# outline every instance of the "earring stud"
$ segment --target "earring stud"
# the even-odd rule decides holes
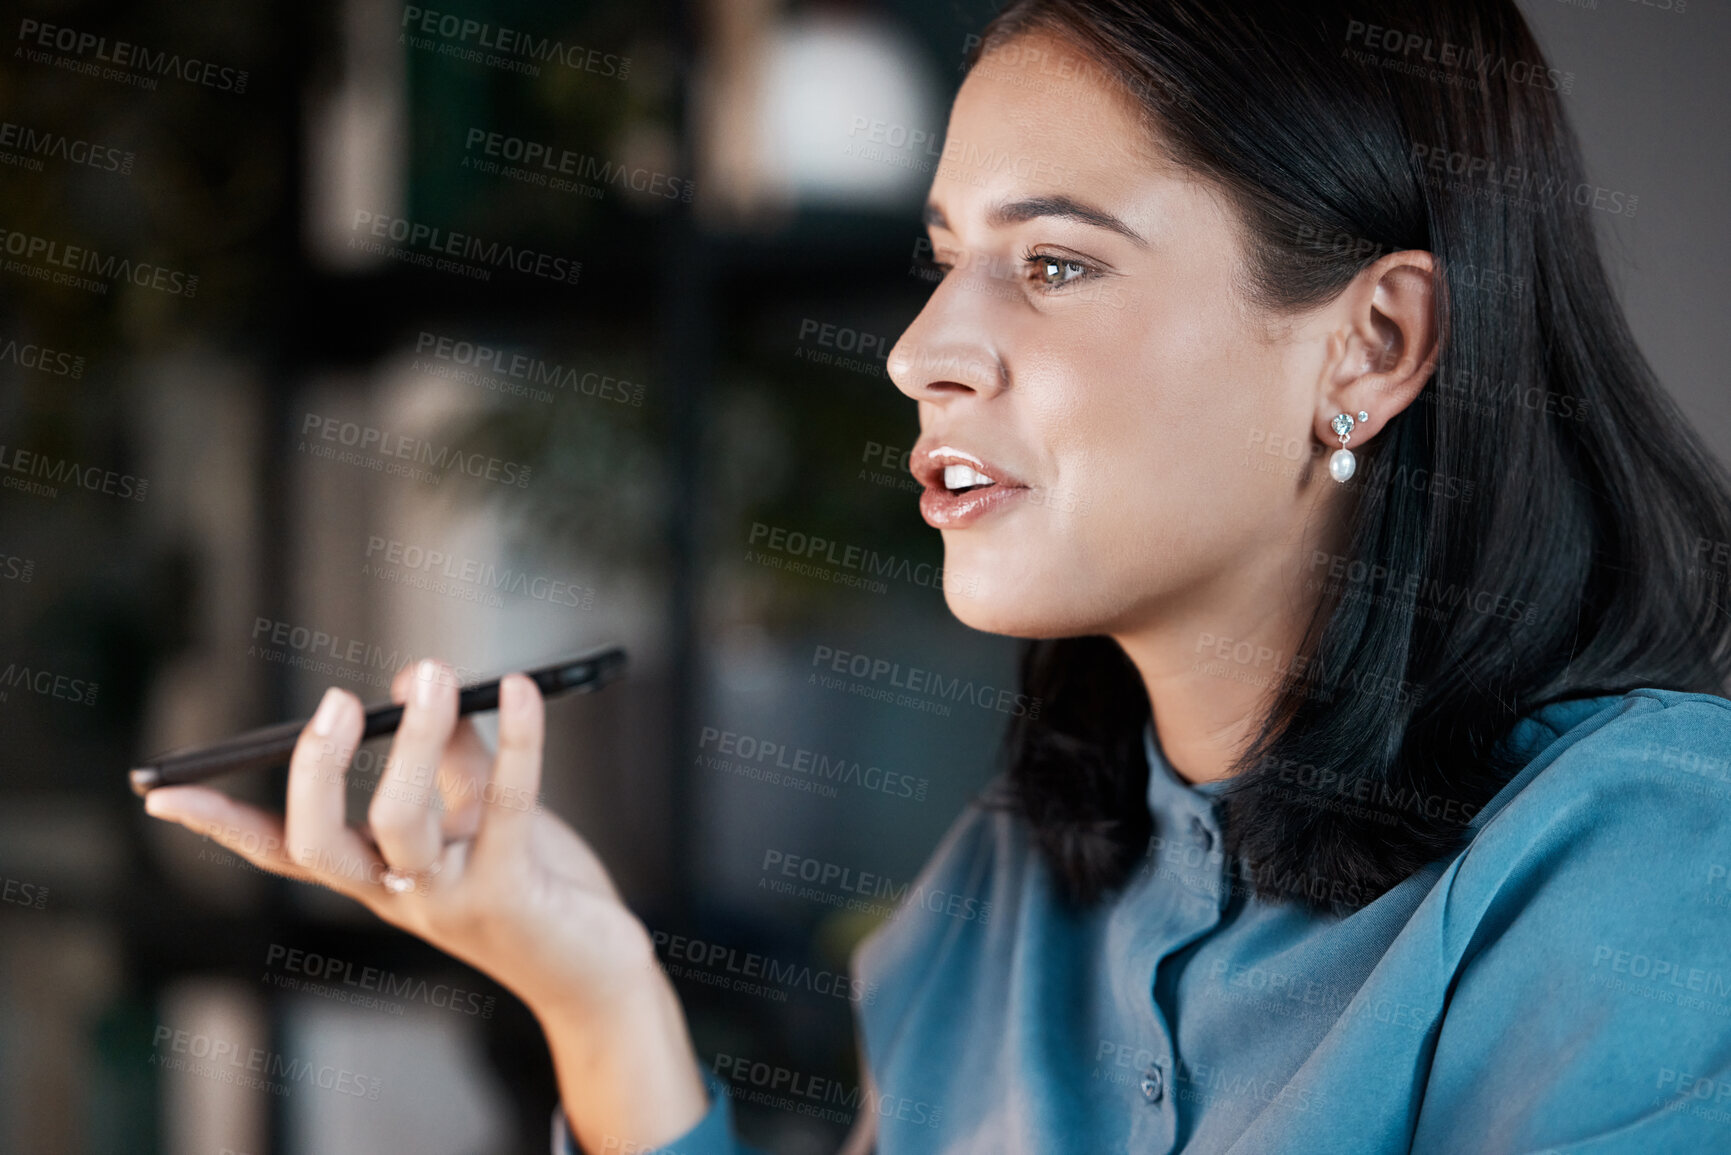
[[[1356,459],[1354,454],[1346,447],[1355,424],[1353,416],[1347,413],[1340,413],[1330,420],[1331,428],[1340,439],[1341,447],[1332,454],[1329,461],[1329,473],[1338,483],[1345,483],[1354,475],[1356,468]],[[1360,411],[1356,420],[1361,423],[1368,421],[1368,412]]]

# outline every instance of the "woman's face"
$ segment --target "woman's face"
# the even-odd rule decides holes
[[[952,111],[943,159],[929,194],[928,224],[935,258],[947,273],[889,357],[890,376],[917,404],[922,431],[910,464],[925,488],[921,511],[945,538],[946,601],[962,622],[981,630],[1027,637],[1127,632],[1178,613],[1205,619],[1231,591],[1269,590],[1294,564],[1302,524],[1330,481],[1315,463],[1318,384],[1325,374],[1325,345],[1296,318],[1275,318],[1252,307],[1242,288],[1244,258],[1234,216],[1219,193],[1160,159],[1138,111],[1061,39],[1027,35],[982,61],[964,82]],[[973,481],[972,468],[996,483],[959,494],[945,487]]]

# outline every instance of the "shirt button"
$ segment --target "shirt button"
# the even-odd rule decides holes
[[[1200,817],[1192,815],[1191,820],[1191,830],[1193,835],[1202,842],[1205,849],[1211,849],[1213,844],[1213,834],[1204,823]]]
[[[1151,1066],[1147,1070],[1140,1084],[1140,1088],[1145,1098],[1151,1103],[1157,1104],[1163,1096],[1163,1080],[1161,1069],[1157,1066]]]

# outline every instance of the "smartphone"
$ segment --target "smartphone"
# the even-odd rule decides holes
[[[159,755],[128,771],[131,789],[141,797],[157,787],[193,783],[237,770],[267,768],[287,764],[301,732],[311,719],[301,719],[256,729],[214,744]],[[623,675],[627,654],[621,647],[610,647],[522,673],[535,682],[544,698],[566,693],[596,691]],[[459,716],[497,709],[499,698],[499,678],[459,690]],[[400,725],[404,707],[391,703],[367,708],[362,740],[394,733]]]

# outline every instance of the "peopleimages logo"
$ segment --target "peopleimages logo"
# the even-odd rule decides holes
[[[248,71],[120,40],[109,41],[108,37],[24,17],[20,22],[17,40],[22,44],[14,53],[34,63],[50,64],[110,80],[122,80],[153,92],[158,78],[168,76],[199,86],[241,94],[247,90]],[[69,55],[53,57],[53,51]]]
[[[784,1002],[786,990],[801,989],[814,994],[872,1006],[878,993],[877,984],[843,974],[732,947],[663,930],[653,930],[652,939],[659,962],[670,974],[745,993],[762,995]]]
[[[417,336],[415,348],[417,359],[424,356],[457,369],[470,369],[478,378],[492,376],[511,378],[524,383],[523,392],[539,400],[552,401],[552,393],[534,387],[543,386],[565,390],[577,395],[639,407],[643,404],[644,385],[592,370],[583,371],[527,354],[472,341],[437,334],[423,330]],[[439,373],[469,383],[470,378],[458,372]],[[422,371],[439,372],[429,364]]]
[[[9,662],[0,672],[0,701],[7,700],[9,690],[18,689],[34,693],[41,696],[86,705],[94,705],[99,691],[99,683],[13,662]]]
[[[493,269],[510,268],[522,274],[573,285],[577,284],[583,263],[569,258],[506,244],[404,218],[357,209],[350,230],[366,234],[350,237],[350,246],[441,271],[457,272],[487,281]],[[366,239],[367,235],[406,245],[406,249],[389,248]]]
[[[502,68],[538,77],[540,63],[558,63],[569,69],[624,81],[630,75],[631,59],[549,37],[418,6],[405,5],[400,25],[402,41],[412,48],[437,51],[441,55]]]
[[[49,892],[47,887],[18,880],[3,876],[0,880],[0,901],[42,911],[45,907]]]
[[[155,1027],[150,1064],[166,1070],[188,1073],[279,1094],[287,1094],[291,1083],[310,1085],[352,1097],[378,1101],[382,1088],[382,1080],[328,1064],[318,1064],[256,1047],[244,1047],[230,1040],[160,1024]]]
[[[700,734],[698,764],[710,769],[739,773],[747,777],[760,777],[778,784],[783,780],[798,781],[794,776],[803,776],[824,797],[835,797],[834,785],[852,785],[871,792],[925,801],[929,780],[790,744],[704,725]]]
[[[86,166],[97,170],[127,174],[131,172],[136,158],[133,152],[47,130],[7,121],[0,121],[0,163],[12,164],[30,171],[41,171],[43,158],[54,159],[78,166]]]
[[[143,501],[148,491],[148,479],[92,465],[86,466],[68,459],[50,457],[38,452],[0,444],[0,475],[0,486],[51,498],[58,496],[58,486],[65,485],[136,501]]]
[[[286,647],[305,654],[326,656],[336,660],[373,667],[382,671],[394,672],[419,661],[412,653],[394,648],[389,649],[357,638],[347,638],[265,617],[256,617],[251,633],[255,650],[261,645]],[[473,672],[458,666],[453,672],[459,681],[466,680]]]
[[[984,924],[989,920],[993,902],[927,886],[922,882],[897,884],[887,876],[840,864],[767,848],[760,866],[759,888],[777,894],[892,918],[920,910]]]
[[[936,1128],[943,1118],[942,1108],[923,1100],[883,1094],[872,1088],[777,1066],[740,1056],[717,1053],[712,1068],[716,1076],[730,1080],[721,1086],[731,1098],[756,1105],[776,1107],[806,1116],[843,1124],[851,1123],[860,1110],[865,1110],[886,1118]]]
[[[1615,215],[1634,216],[1640,199],[1634,195],[1588,182],[1579,182],[1571,186],[1555,173],[1547,175],[1516,165],[1498,163],[1490,157],[1414,142],[1411,159],[1423,169],[1424,180],[1439,184],[1447,177],[1462,178],[1454,185],[1498,196],[1513,205],[1536,208],[1541,200],[1570,201],[1581,207],[1588,207]]]
[[[1364,63],[1381,63],[1370,53],[1379,53],[1402,71],[1457,85],[1468,73],[1488,82],[1505,76],[1512,83],[1568,94],[1572,92],[1575,74],[1546,67],[1542,63],[1489,54],[1480,48],[1460,45],[1445,40],[1440,43],[1427,36],[1352,19],[1348,21],[1345,39],[1348,46],[1356,41],[1368,51],[1355,52],[1349,47],[1344,51]]]
[[[556,605],[588,610],[593,607],[595,589],[474,558],[467,558],[375,535],[369,535],[361,574],[453,595],[446,583],[457,583],[489,597],[499,590]],[[492,597],[488,604],[502,606],[502,600]]]
[[[609,184],[651,196],[690,203],[695,193],[694,183],[640,166],[634,167],[541,142],[472,126],[465,136],[463,166],[490,173],[495,171],[556,191],[580,192],[599,199]],[[501,160],[522,167],[512,171],[496,163]],[[470,154],[478,150],[486,159],[477,159]]]
[[[820,562],[843,571],[853,571],[868,579],[885,578],[972,597],[977,589],[977,577],[960,580],[947,576],[942,566],[878,552],[870,548],[841,542],[818,535],[754,521],[748,537],[748,545],[757,548],[747,551],[747,561],[759,560],[765,551],[784,555],[805,563]]]
[[[197,291],[199,276],[157,264],[100,252],[87,246],[70,244],[58,239],[30,234],[0,226],[0,251],[19,260],[6,262],[6,271],[59,285],[65,285],[105,295],[111,283],[126,282],[170,295],[193,298]]]
[[[532,467],[435,443],[427,440],[308,412],[303,421],[300,451],[392,474],[401,474],[432,483],[453,472],[517,487],[528,487]],[[339,452],[333,447],[320,445],[319,440],[351,448],[349,453]],[[431,468],[421,470],[405,462]]]
[[[896,697],[891,690],[902,690],[932,699],[967,703],[983,709],[1019,716],[1038,717],[1043,700],[1003,688],[958,677],[947,677],[936,671],[822,645],[816,645],[807,682],[874,697],[873,691],[856,689],[864,683],[881,683],[891,689],[874,691]],[[858,680],[851,686],[840,683],[840,679],[821,674],[820,669]]]
[[[391,971],[371,966],[357,967],[345,960],[272,942],[267,950],[266,967],[288,973],[273,976],[274,985],[326,997],[336,997],[362,1005],[371,1005],[367,1000],[368,994],[419,1002],[428,1006],[491,1019],[495,1010],[497,997],[443,983],[429,983],[425,978],[398,975]],[[396,1014],[403,1014],[401,1004],[386,1004],[381,1008]],[[286,980],[296,976],[311,982],[303,986]],[[330,992],[319,988],[318,983],[331,987]]]
[[[85,366],[85,356],[55,350],[35,343],[21,343],[15,339],[8,339],[0,343],[0,362],[9,362],[21,368],[32,370],[53,376],[61,376],[76,380],[82,377]]]

